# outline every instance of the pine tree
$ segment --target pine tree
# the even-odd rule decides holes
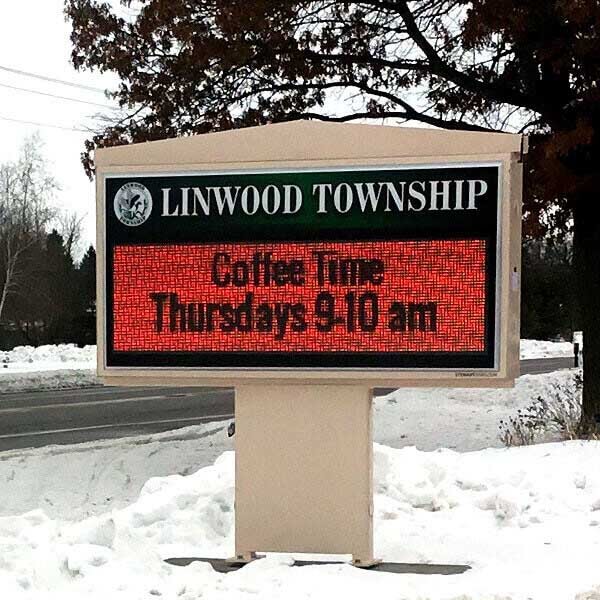
[[[77,287],[78,291],[77,306],[74,322],[76,331],[76,338],[73,340],[80,345],[92,344],[96,344],[96,253],[94,247],[90,245],[83,257],[77,270]]]

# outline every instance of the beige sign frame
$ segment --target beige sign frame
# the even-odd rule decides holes
[[[99,150],[96,154],[98,211],[97,248],[98,375],[109,385],[218,385],[236,388],[236,534],[234,563],[252,560],[258,551],[352,554],[355,566],[373,565],[372,387],[377,386],[510,386],[518,373],[519,347],[519,306],[521,194],[523,139],[517,135],[443,131],[373,126],[298,122]],[[321,371],[314,369],[209,369],[106,368],[105,361],[104,187],[106,176],[124,174],[238,172],[242,171],[396,167],[400,165],[469,165],[488,163],[501,165],[499,252],[499,278],[497,284],[497,369],[487,371],[463,369],[459,371],[345,369]]]
[[[520,292],[520,243],[521,223],[522,137],[517,135],[323,123],[301,121],[211,134],[103,149],[96,151],[97,217],[97,292],[98,374],[106,383],[122,385],[138,384],[235,386],[245,383],[307,383],[330,384],[341,383],[372,386],[427,385],[462,387],[504,387],[512,385],[518,373]],[[112,175],[277,171],[328,168],[379,168],[403,166],[420,166],[475,165],[498,164],[501,171],[499,220],[496,343],[497,368],[491,369],[327,369],[250,368],[246,369],[107,367],[104,358],[105,339],[104,204],[105,179]]]

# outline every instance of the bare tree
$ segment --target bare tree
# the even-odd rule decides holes
[[[62,236],[67,254],[72,257],[77,253],[82,234],[82,225],[84,217],[74,212],[65,211],[60,212],[56,217],[57,223],[57,231]]]
[[[45,235],[46,228],[55,215],[55,211],[51,206],[51,200],[58,186],[55,180],[47,171],[42,151],[42,142],[37,134],[24,141],[18,160],[0,165],[0,321],[9,296],[18,292],[30,273],[32,266],[28,260],[28,250]]]

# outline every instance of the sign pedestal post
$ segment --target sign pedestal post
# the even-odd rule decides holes
[[[372,391],[369,387],[342,385],[279,385],[250,384],[237,387],[235,401],[236,437],[235,557],[232,562],[244,563],[254,559],[257,551],[314,553],[319,554],[352,554],[355,566],[367,567],[377,563],[373,557],[373,486]]]

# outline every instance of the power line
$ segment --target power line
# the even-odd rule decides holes
[[[116,107],[112,107],[108,105],[80,99],[71,97],[62,96],[40,91],[27,88],[24,88],[3,83],[0,83],[0,86],[7,88],[24,92],[31,93],[54,98],[69,101],[100,107],[109,109],[116,110]]]
[[[90,131],[86,129],[64,126],[52,124],[38,122],[18,119],[14,118],[7,117],[0,115],[0,120],[23,124],[32,125],[40,127],[47,127],[64,130],[78,132],[86,133],[90,134]]]
[[[85,85],[54,78],[26,71],[0,65],[0,70],[16,74],[34,78],[50,82],[95,92],[105,94],[105,90],[100,88]]]

